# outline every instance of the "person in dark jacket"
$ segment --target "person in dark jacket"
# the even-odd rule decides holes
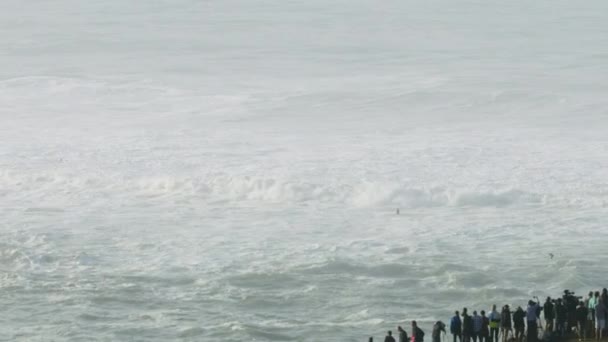
[[[525,318],[526,314],[520,305],[513,314],[513,325],[515,333],[515,338],[517,342],[522,342],[523,340],[524,333],[525,329]]]
[[[508,305],[505,305],[502,309],[501,314],[500,327],[501,325],[502,338],[503,342],[507,342],[510,332],[512,335],[512,322],[510,309]]]
[[[412,334],[411,338],[411,342],[423,342],[424,340],[424,332],[417,326],[417,322],[416,321],[412,321],[412,327],[411,334]]]
[[[478,315],[477,311],[473,311],[473,317],[472,315],[473,325],[473,334],[472,338],[473,342],[477,342],[477,338],[481,338],[481,330],[483,322],[483,317]]]
[[[468,315],[467,308],[463,308],[462,315],[462,336],[463,342],[471,342],[471,338],[473,334],[474,330],[472,317]]]
[[[567,316],[566,309],[564,305],[563,300],[562,298],[558,298],[557,301],[554,306],[556,331],[557,335],[561,337],[565,334],[565,328]]]
[[[399,342],[408,342],[408,336],[406,331],[400,326],[397,327],[397,328],[399,335]]]
[[[555,312],[553,303],[551,297],[547,297],[545,302],[543,306],[543,310],[544,314],[546,329],[548,331],[553,331],[555,315]]]
[[[588,313],[588,309],[584,303],[585,302],[580,302],[576,310],[577,329],[578,333],[579,339],[582,340],[586,338],[587,319]]]
[[[460,319],[459,311],[455,311],[455,315],[452,318],[450,322],[450,331],[453,336],[453,342],[461,341],[462,329],[462,323]]]
[[[483,309],[480,313],[482,318],[482,324],[480,333],[478,337],[479,337],[479,342],[488,342],[490,333],[489,324],[490,322],[488,317],[486,317],[486,313]]]
[[[384,342],[396,342],[393,336],[392,335],[392,331],[389,330],[387,333],[388,334],[385,338]]]

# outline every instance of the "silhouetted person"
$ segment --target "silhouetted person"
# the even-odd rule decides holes
[[[399,342],[408,342],[408,336],[406,331],[400,326],[398,326],[397,331],[398,329],[399,337]]]
[[[473,333],[473,322],[472,317],[468,315],[467,308],[463,308],[462,315],[462,328],[463,342],[471,342],[471,338]]]
[[[482,324],[481,331],[479,337],[479,342],[488,342],[490,333],[489,326],[489,319],[486,315],[484,310],[481,311]]]
[[[477,338],[479,337],[481,342],[481,332],[483,320],[483,318],[477,314],[477,311],[473,311],[473,317],[472,315],[473,325],[473,332],[472,336],[473,342],[477,342]]]
[[[515,338],[517,342],[522,342],[524,334],[525,328],[525,318],[526,314],[523,309],[519,306],[513,314],[513,325],[515,333]]]
[[[432,338],[432,342],[441,342],[441,332],[445,333],[446,332],[445,327],[446,327],[444,323],[440,321],[438,321],[433,325]]]
[[[500,321],[500,315],[497,311],[496,309],[496,305],[492,305],[492,311],[490,312],[488,316],[490,323],[489,322],[490,330],[490,336],[489,341],[492,342],[498,342],[499,327]]]
[[[458,311],[455,311],[455,315],[452,318],[450,322],[450,331],[453,336],[453,342],[461,341],[462,329],[462,324],[459,313]]]
[[[606,329],[607,307],[604,302],[604,298],[600,296],[599,300],[595,307],[596,323],[596,339],[599,340],[603,338],[603,330]]]
[[[584,302],[580,302],[576,310],[576,318],[578,330],[579,339],[581,339],[581,340],[586,338],[586,326],[588,313],[588,309],[585,305]]]
[[[551,331],[553,331],[554,324],[555,314],[554,306],[552,302],[551,297],[547,297],[543,307],[544,316],[546,324],[546,330]]]
[[[555,304],[554,308],[555,316],[556,332],[559,336],[563,336],[565,333],[566,320],[567,318],[566,308],[563,302],[563,298],[558,298]]]
[[[416,321],[412,321],[412,328],[411,333],[412,335],[411,342],[423,342],[424,340],[424,333],[417,325]]]
[[[385,338],[384,342],[396,342],[394,338],[392,336],[392,331],[389,330],[387,333],[388,334]]]
[[[527,333],[527,342],[536,342],[538,339],[538,309],[539,303],[532,300],[528,301],[528,306],[526,316],[527,324],[528,328]]]
[[[501,313],[501,320],[500,324],[502,333],[502,336],[503,342],[507,342],[509,334],[510,333],[512,333],[512,322],[510,309],[508,305],[505,305],[502,310]]]

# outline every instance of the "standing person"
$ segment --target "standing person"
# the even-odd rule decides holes
[[[453,336],[453,342],[457,342],[458,337],[458,341],[462,341],[461,337],[462,333],[462,323],[460,319],[459,311],[455,311],[455,315],[452,318],[450,322],[450,331]]]
[[[607,308],[602,297],[598,298],[600,299],[596,305],[595,309],[596,325],[596,340],[600,341],[603,337],[603,330],[606,329]]]
[[[535,299],[537,304],[536,307],[537,326],[537,328],[543,329],[541,319],[540,320],[542,309],[543,311],[543,307],[544,306],[540,305],[540,301],[538,297],[536,296],[532,297]]]
[[[412,321],[411,326],[412,324],[411,337],[411,342],[423,342],[424,340],[424,333],[417,325],[416,321]]]
[[[589,299],[587,305],[587,306],[589,313],[589,321],[588,328],[589,326],[588,333],[589,331],[592,338],[595,333],[595,307],[599,299],[599,291],[594,292],[596,293],[590,292],[589,295]]]
[[[445,335],[446,330],[445,329],[446,326],[445,325],[442,321],[438,321],[433,325],[432,338],[432,342],[441,342],[441,333],[442,331]]]
[[[576,317],[578,330],[579,340],[583,341],[586,337],[586,324],[587,322],[588,310],[584,302],[580,302],[576,310]]]
[[[546,324],[546,330],[549,331],[553,331],[555,315],[555,312],[553,303],[551,297],[547,297],[543,307],[544,316]]]
[[[563,302],[563,298],[558,298],[556,303],[554,307],[555,315],[556,327],[556,331],[558,334],[558,336],[563,336],[565,333],[565,328],[567,316],[566,308]]]
[[[501,319],[500,323],[502,335],[502,338],[503,342],[507,342],[509,335],[509,333],[512,333],[512,325],[511,314],[510,310],[509,305],[505,305],[502,310],[501,315]]]
[[[481,331],[479,337],[479,342],[488,342],[490,332],[489,327],[489,321],[488,316],[487,318],[484,310],[482,310],[481,313],[482,322]]]
[[[538,305],[539,307],[538,299],[535,297],[537,299],[537,303],[532,300],[529,301],[528,304],[526,316],[528,330],[527,331],[527,342],[536,342],[538,339]]]
[[[490,331],[489,342],[498,342],[499,327],[500,321],[500,314],[496,311],[496,307],[495,303],[492,307],[492,311],[491,311],[488,316],[490,323],[489,321]]]
[[[389,330],[387,333],[387,337],[386,335],[384,342],[396,342],[393,336],[392,335],[392,331]]]
[[[408,342],[408,336],[406,331],[400,326],[397,327],[397,328],[399,335],[399,342]]]
[[[467,308],[463,308],[462,315],[463,316],[462,323],[462,330],[463,342],[471,342],[471,338],[474,330],[472,317],[468,315]]]
[[[526,314],[523,309],[519,306],[513,314],[513,324],[515,332],[515,338],[517,342],[523,342],[523,338],[525,329],[525,318]]]
[[[477,342],[477,338],[479,337],[480,341],[481,342],[482,337],[481,336],[481,332],[483,320],[482,316],[477,315],[477,311],[473,311],[473,317],[472,315],[473,325],[473,334],[472,336],[473,342]]]

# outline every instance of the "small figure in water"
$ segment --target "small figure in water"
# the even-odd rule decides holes
[[[385,338],[384,342],[396,342],[394,338],[392,336],[392,331],[389,330],[387,333],[388,334]]]
[[[396,214],[399,215],[400,214],[400,210],[398,207],[396,210]]]

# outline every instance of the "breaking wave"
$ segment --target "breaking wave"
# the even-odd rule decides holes
[[[0,172],[0,186],[5,189],[4,195],[11,197],[44,195],[65,196],[69,198],[98,194],[102,194],[106,197],[131,195],[137,197],[169,198],[186,200],[194,198],[225,202],[252,201],[272,203],[301,203],[312,202],[341,204],[358,207],[372,207],[393,206],[405,208],[432,207],[505,207],[515,205],[524,206],[545,204],[549,197],[545,195],[516,189],[479,190],[454,189],[445,187],[418,187],[406,184],[382,184],[366,182],[344,183],[314,183],[292,180],[281,180],[272,178],[242,177],[219,175],[180,178],[170,177],[128,178],[118,176],[96,176],[88,177],[54,174],[22,175],[10,172]],[[29,210],[36,211],[36,207]]]

